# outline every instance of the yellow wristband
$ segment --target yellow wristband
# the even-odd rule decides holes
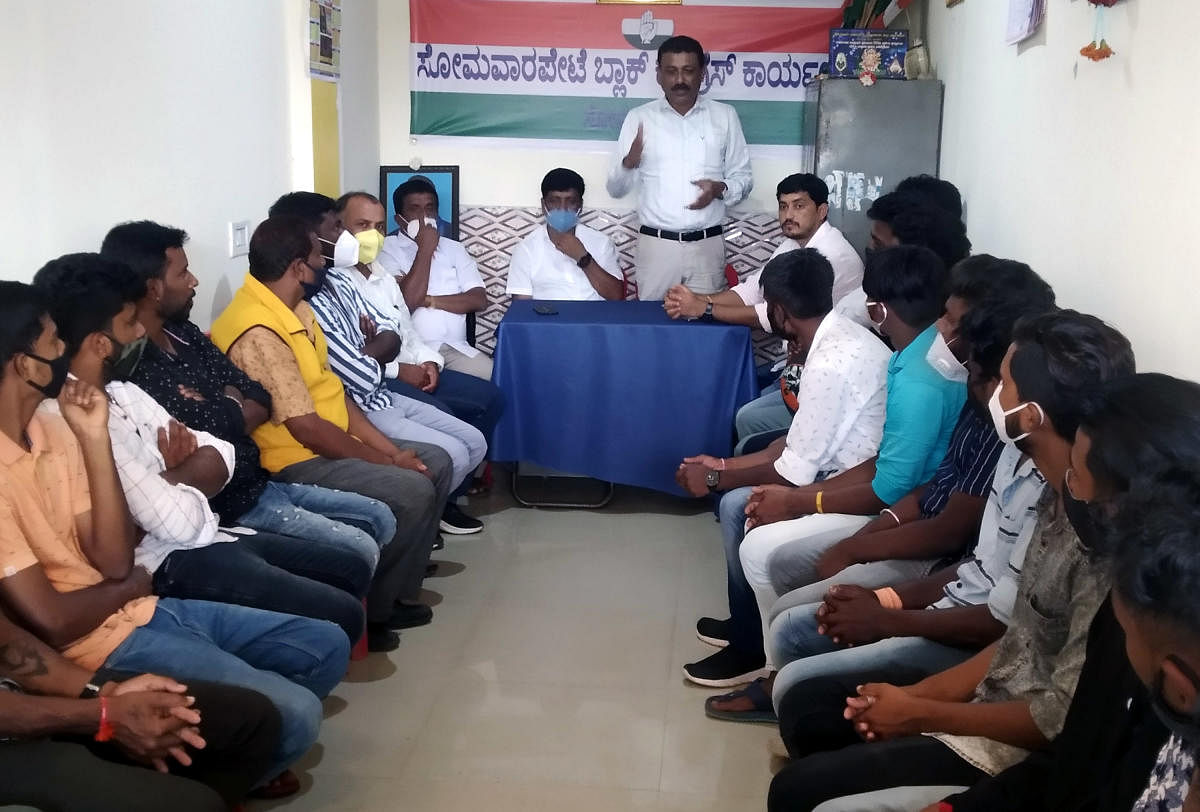
[[[817,492],[815,500],[816,513],[820,514],[824,513],[822,501],[823,501],[823,490]]]

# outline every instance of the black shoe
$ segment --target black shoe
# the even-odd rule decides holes
[[[366,630],[368,652],[387,652],[395,650],[400,645],[400,635],[385,625],[370,624]]]
[[[702,617],[696,623],[696,633],[699,640],[709,645],[719,648],[724,648],[729,645],[730,634],[728,629],[731,619],[719,620],[708,617]]]
[[[393,607],[393,612],[384,625],[391,629],[406,629],[426,625],[431,622],[433,615],[432,609],[428,606],[421,604],[406,604],[396,603]]]
[[[440,532],[435,537],[434,543],[431,548],[432,551],[440,550],[444,548],[444,540]]]
[[[432,562],[427,564],[424,571],[424,577],[428,578],[434,576],[438,571],[438,565],[436,562]]]
[[[455,502],[447,502],[440,521],[440,528],[443,532],[455,535],[467,535],[481,532],[484,526],[483,522],[466,514]]]
[[[685,678],[694,683],[708,687],[730,687],[748,683],[760,677],[767,677],[770,672],[765,666],[765,655],[761,653],[751,654],[739,649],[729,646],[696,663],[686,664],[683,669]]]

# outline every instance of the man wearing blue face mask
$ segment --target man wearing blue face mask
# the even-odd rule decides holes
[[[548,172],[541,183],[542,203],[545,214],[545,228],[538,228],[517,245],[511,256],[506,293],[518,299],[581,300],[590,301],[623,299],[623,279],[614,244],[609,238],[579,221],[585,187],[583,178],[571,169],[557,168]]]

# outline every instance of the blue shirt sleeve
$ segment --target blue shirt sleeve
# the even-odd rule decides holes
[[[928,460],[945,433],[941,420],[943,396],[938,387],[922,381],[907,381],[897,376],[887,400],[887,414],[872,487],[878,498],[886,504],[893,504],[926,479]]]

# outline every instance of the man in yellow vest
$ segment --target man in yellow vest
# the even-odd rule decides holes
[[[363,494],[384,501],[396,515],[397,535],[384,546],[368,598],[367,624],[375,629],[412,627],[430,622],[432,609],[416,601],[451,483],[451,459],[441,448],[425,443],[392,440],[376,429],[346,392],[339,378],[329,367],[326,339],[306,298],[320,288],[326,268],[317,238],[302,220],[292,217],[272,217],[258,225],[249,245],[249,272],[230,304],[212,325],[212,340],[240,368],[265,387],[272,397],[271,417],[251,434],[261,450],[261,464],[280,481],[311,484]]]

